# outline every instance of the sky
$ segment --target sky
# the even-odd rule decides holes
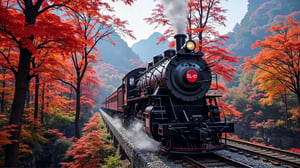
[[[152,10],[155,6],[155,4],[160,1],[155,2],[152,0],[136,0],[133,5],[129,6],[130,5],[125,5],[120,2],[114,3],[111,5],[114,7],[116,16],[123,20],[127,20],[128,22],[127,28],[133,31],[133,35],[136,37],[136,41],[128,37],[122,37],[127,43],[130,48],[134,43],[135,43],[143,39],[147,39],[149,36],[155,32],[163,33],[165,29],[163,28],[159,28],[155,29],[155,25],[150,25],[143,19],[151,16]],[[226,28],[222,26],[216,29],[222,34],[225,34],[233,29],[235,25],[241,21],[247,11],[248,0],[221,0],[221,5],[224,9],[228,9],[225,15],[227,17]]]

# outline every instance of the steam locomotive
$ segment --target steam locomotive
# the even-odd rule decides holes
[[[155,140],[161,142],[161,149],[169,153],[184,153],[195,154],[204,153],[224,148],[225,144],[221,142],[221,133],[234,132],[234,124],[221,120],[220,116],[220,112],[217,99],[221,95],[208,95],[213,77],[209,66],[206,61],[202,58],[203,54],[195,51],[196,43],[190,39],[186,41],[186,35],[182,34],[175,35],[176,45],[176,50],[170,49],[165,51],[163,55],[159,55],[154,57],[152,62],[145,68],[138,68],[131,71],[123,78],[121,86],[103,101],[102,106],[103,109],[119,113],[122,117],[124,123],[129,122],[134,119],[144,123],[146,133]]]

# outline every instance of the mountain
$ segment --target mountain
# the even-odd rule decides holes
[[[244,56],[253,56],[259,52],[259,49],[253,50],[251,46],[258,40],[263,40],[265,36],[271,35],[265,32],[278,21],[285,19],[286,15],[292,14],[295,19],[300,20],[300,10],[299,8],[300,4],[300,0],[287,0],[289,1],[281,0],[248,0],[248,10],[246,14],[240,24],[235,25],[234,31],[228,34],[231,39],[227,43],[227,47],[238,56],[242,56],[241,62]]]
[[[100,57],[103,61],[97,63],[93,65],[96,70],[98,77],[99,75],[101,85],[102,85],[100,90],[102,99],[111,94],[116,88],[120,86],[122,82],[122,78],[131,70],[135,68],[142,63],[139,57],[129,48],[127,44],[124,40],[119,37],[116,33],[110,36],[115,45],[112,44],[108,39],[100,41],[96,46],[99,51]]]
[[[162,54],[164,50],[168,49],[168,45],[169,43],[168,41],[157,44],[159,38],[164,35],[157,32],[156,32],[151,35],[150,35],[148,39],[145,39],[140,41],[136,43],[131,47],[134,52],[135,53],[140,57],[143,62],[151,62],[153,57],[153,56],[157,55]]]
[[[108,40],[104,40],[98,43],[97,46],[98,51],[99,49],[100,57],[105,61],[102,63],[110,64],[117,70],[121,73],[127,73],[127,72],[135,67],[134,62],[139,62],[140,58],[136,55],[128,45],[119,35],[115,33],[116,34],[111,35],[111,38],[115,45],[114,45]]]
[[[230,31],[227,35],[231,38],[226,42],[226,46],[229,51],[235,53],[235,55],[240,57],[239,62],[243,63],[246,56],[254,57],[254,55],[258,54],[261,49],[259,48],[253,50],[252,45],[258,40],[264,40],[265,37],[271,35],[269,32],[266,32],[270,27],[280,20],[285,20],[286,16],[291,14],[295,19],[300,20],[300,10],[299,8],[300,4],[300,0],[290,0],[286,1],[282,0],[248,0],[248,7],[247,12],[242,20],[240,24],[238,22],[231,33]],[[242,73],[242,66],[234,63],[234,67],[237,71],[235,79],[232,83],[226,83],[226,86],[229,88],[233,86],[237,86],[239,83],[239,78]]]

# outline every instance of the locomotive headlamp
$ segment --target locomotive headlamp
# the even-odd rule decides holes
[[[186,43],[185,48],[190,51],[194,51],[196,47],[196,45],[194,41],[190,40],[189,39]]]

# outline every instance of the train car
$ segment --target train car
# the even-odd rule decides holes
[[[213,77],[209,66],[203,58],[202,52],[195,52],[195,42],[191,40],[186,41],[186,35],[180,33],[174,37],[176,40],[176,50],[166,50],[163,55],[158,55],[153,58],[153,62],[149,64],[147,68],[138,68],[131,71],[123,78],[121,86],[104,101],[102,107],[119,113],[122,117],[124,122],[128,122],[133,119],[138,120],[144,123],[146,133],[155,140],[161,142],[161,150],[171,153],[191,153],[196,154],[209,152],[215,150],[221,149],[226,145],[221,142],[221,133],[234,132],[234,124],[221,120],[220,116],[220,112],[217,99],[222,96],[218,95],[208,95]]]

